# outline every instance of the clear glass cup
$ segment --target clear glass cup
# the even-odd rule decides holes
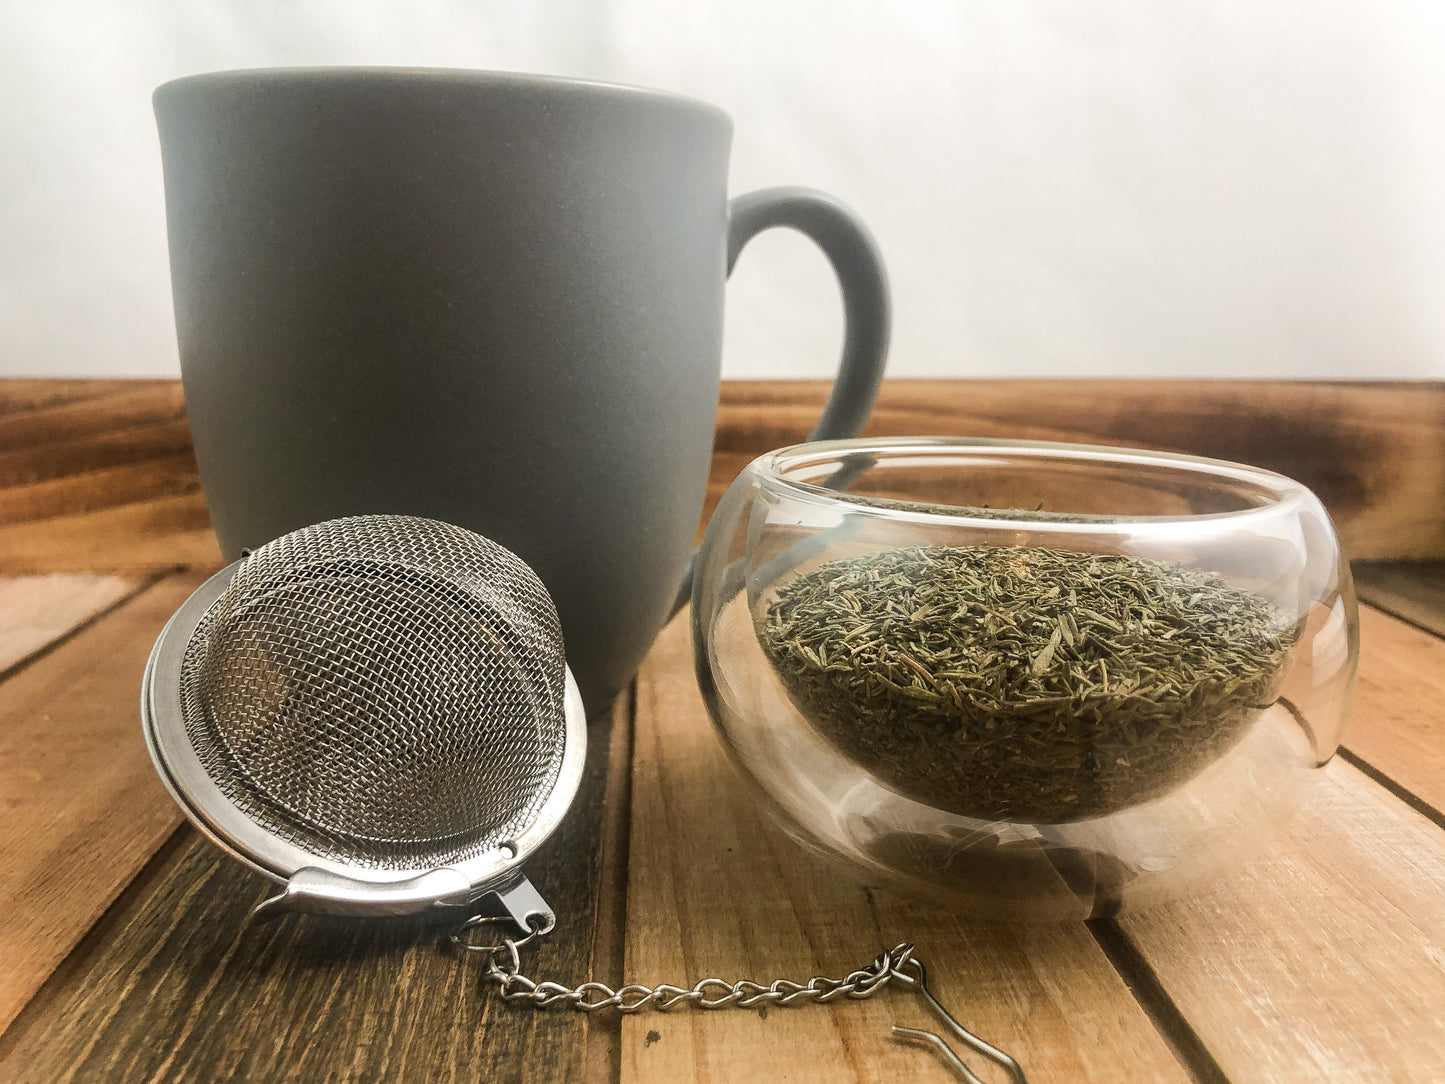
[[[787,832],[813,850],[841,861],[864,883],[892,887],[986,917],[1046,921],[1117,913],[1172,898],[1246,855],[1296,809],[1338,747],[1358,661],[1358,624],[1349,570],[1326,512],[1312,492],[1284,476],[1238,464],[1139,450],[981,439],[883,438],[804,444],[764,455],[740,473],[712,516],[695,571],[692,622],[699,680],[712,718],[731,757]],[[884,579],[838,598],[840,563]],[[963,560],[979,585],[966,594],[940,567]],[[1179,637],[1210,640],[1209,665],[1196,653]]]

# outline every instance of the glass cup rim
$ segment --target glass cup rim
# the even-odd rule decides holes
[[[1153,449],[1003,438],[912,436],[908,437],[869,437],[799,443],[771,451],[753,461],[752,469],[768,489],[810,505],[906,522],[952,524],[988,531],[1046,531],[1076,534],[1098,533],[1126,523],[1133,529],[1196,527],[1212,524],[1244,526],[1250,518],[1288,516],[1316,498],[1304,484],[1274,471],[1235,462]],[[1211,481],[1244,485],[1263,498],[1259,504],[1231,511],[1164,515],[1130,514],[1092,516],[1085,522],[1012,518],[971,516],[962,508],[948,512],[894,507],[841,497],[836,491],[789,476],[801,467],[836,462],[841,467],[846,457],[873,452],[892,455],[911,452],[932,457],[956,458],[960,462],[1009,456],[1016,459],[1057,460],[1172,471],[1204,485]]]

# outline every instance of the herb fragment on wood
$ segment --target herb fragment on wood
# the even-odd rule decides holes
[[[1214,572],[1132,556],[1017,547],[931,546],[889,550],[832,561],[783,583],[754,616],[759,641],[795,705],[821,734],[880,781],[910,798],[965,816],[1037,823],[1061,823],[1104,815],[1159,797],[1191,779],[1234,745],[1273,696],[1301,629],[1264,597],[1233,585]]]

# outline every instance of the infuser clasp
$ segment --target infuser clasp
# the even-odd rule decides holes
[[[911,955],[891,971],[891,978],[918,992],[929,1009],[955,1038],[970,1049],[1000,1066],[1007,1072],[1013,1084],[1027,1084],[1026,1076],[1018,1062],[1006,1053],[983,1040],[963,1027],[933,995],[926,985],[926,969],[921,961]],[[942,1036],[932,1032],[892,1025],[892,1033],[897,1040],[933,1047],[968,1084],[985,1084],[959,1056]]]
[[[403,915],[421,912],[439,905],[464,905],[474,890],[466,876],[453,868],[439,868],[407,879],[380,883],[360,880],[315,867],[296,870],[280,892],[258,903],[250,913],[251,922],[259,924],[270,921],[288,912],[349,916]]]

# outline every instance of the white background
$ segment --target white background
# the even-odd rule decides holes
[[[1356,0],[1135,0],[732,0],[718,4],[676,0],[372,0],[83,1],[0,0],[0,375],[172,375],[177,371],[165,247],[161,177],[149,97],[153,85],[184,73],[235,67],[356,63],[501,68],[652,85],[711,99],[735,116],[733,192],[785,182],[824,187],[853,205],[872,226],[889,260],[895,292],[894,375],[1445,377],[1445,4]],[[840,341],[838,299],[824,262],[797,236],[774,232],[751,245],[730,289],[725,376],[827,376]]]

